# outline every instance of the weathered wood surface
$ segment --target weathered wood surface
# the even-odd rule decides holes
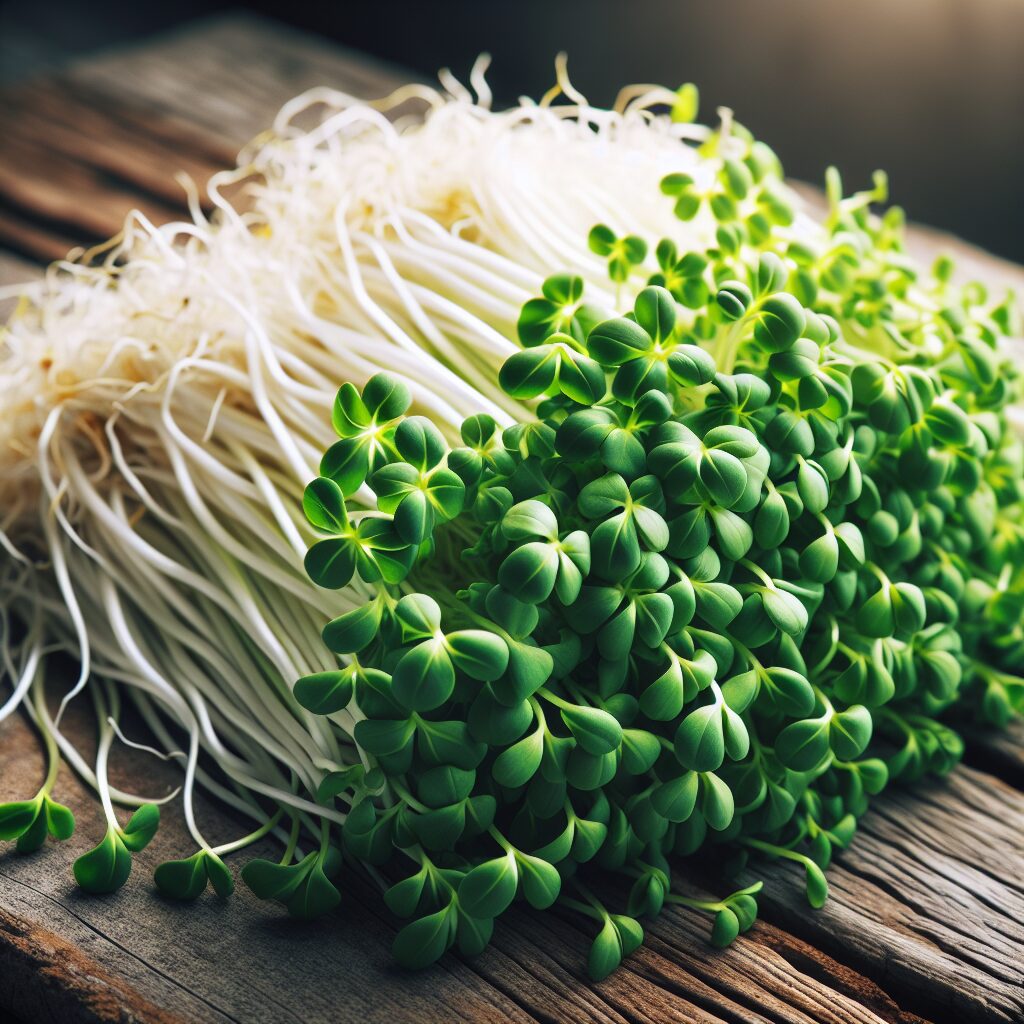
[[[1020,793],[1023,731],[977,740],[969,745],[970,764],[945,781],[887,794],[867,817],[855,844],[829,871],[832,898],[822,911],[812,911],[803,900],[798,870],[764,865],[763,921],[725,953],[706,944],[707,920],[676,910],[649,926],[647,943],[611,978],[596,987],[584,979],[587,927],[570,915],[512,913],[500,923],[493,947],[471,964],[451,955],[425,974],[409,975],[391,965],[388,948],[395,926],[368,885],[350,889],[343,914],[312,925],[294,925],[241,889],[227,902],[208,895],[188,909],[159,898],[151,883],[153,865],[191,851],[182,823],[172,810],[126,887],[113,897],[91,898],[74,888],[68,867],[103,832],[100,812],[80,782],[65,770],[59,791],[75,810],[80,825],[72,841],[27,857],[0,851],[0,1008],[31,1022],[378,1021],[814,1022],[1023,1021],[1024,1006],[1024,796]],[[179,215],[184,204],[173,174],[183,168],[198,181],[231,162],[238,147],[267,124],[283,101],[312,85],[326,84],[360,95],[382,94],[399,81],[393,72],[270,23],[232,16],[147,46],[79,64],[58,78],[23,85],[0,102],[0,191],[0,266],[0,286],[30,276],[40,262],[115,233],[132,206],[159,220]],[[0,800],[35,792],[43,761],[27,722],[17,717],[0,726]],[[911,243],[923,257],[953,251],[971,274],[995,283],[1024,285],[1024,271],[938,233],[912,229]],[[176,782],[173,771],[145,754],[120,749],[114,777],[158,795]],[[235,829],[204,802],[199,805],[212,839],[230,838]],[[88,720],[71,717],[68,730],[88,745]]]

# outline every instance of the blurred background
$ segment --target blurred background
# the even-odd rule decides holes
[[[944,228],[1004,256],[1024,261],[1024,0],[658,0],[365,0],[265,0],[244,6],[430,78],[443,65],[465,77],[477,53],[487,49],[494,59],[489,77],[499,103],[513,103],[520,94],[538,96],[551,84],[553,55],[566,49],[574,82],[593,102],[610,103],[620,85],[636,81],[699,84],[704,118],[721,103],[778,151],[790,176],[818,183],[829,162],[839,166],[848,189],[868,186],[874,167],[889,171],[892,200],[904,206],[912,219]],[[123,0],[0,0],[0,87],[7,88],[58,69],[77,57],[160,33],[197,17],[240,7],[201,0],[130,2]]]

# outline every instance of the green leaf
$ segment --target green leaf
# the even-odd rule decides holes
[[[73,871],[76,881],[81,888],[91,893],[102,894],[114,892],[122,886],[130,875],[132,863],[131,855],[121,839],[113,829],[109,829],[99,844],[90,851],[76,859],[73,865]]]
[[[629,955],[642,945],[644,938],[643,929],[639,922],[632,918],[624,915],[611,915],[612,922],[619,934],[623,956]]]
[[[926,623],[927,611],[924,596],[918,587],[913,584],[901,581],[893,585],[891,599],[895,631],[901,634],[912,634],[922,629]]]
[[[330,772],[325,775],[317,787],[316,796],[317,801],[326,804],[348,790],[352,790],[365,785],[372,789],[369,785],[369,781],[375,770],[367,773],[360,763],[343,770]]]
[[[587,347],[590,356],[606,367],[616,367],[646,355],[653,347],[652,337],[636,321],[623,317],[603,321],[588,334]]]
[[[670,293],[663,287],[651,286],[641,290],[635,299],[634,310],[636,322],[656,345],[668,340],[674,330],[677,318],[675,301]]]
[[[310,523],[318,529],[331,533],[343,533],[349,525],[344,496],[341,489],[334,480],[319,476],[306,486],[303,496],[303,510]]]
[[[158,865],[154,873],[154,880],[158,889],[164,896],[181,901],[194,901],[205,891],[208,880],[205,851],[201,850],[187,859],[166,861]]]
[[[806,322],[803,308],[794,297],[786,293],[779,293],[769,297],[761,303],[754,329],[754,339],[764,350],[773,353],[784,351],[791,347],[803,332]]]
[[[600,523],[591,534],[592,569],[604,579],[611,581],[620,581],[637,570],[641,560],[641,552],[633,518],[625,513],[620,513]]]
[[[499,679],[505,672],[509,663],[509,649],[507,643],[498,635],[482,630],[462,630],[448,634],[445,639],[448,653],[456,669],[479,681],[489,682]]]
[[[417,782],[417,791],[420,799],[431,808],[442,808],[463,800],[469,796],[472,791],[476,778],[476,770],[460,768],[454,765],[440,765],[423,771]]]
[[[719,948],[726,948],[735,940],[740,931],[740,924],[739,919],[732,909],[726,906],[716,913],[711,934],[711,944]]]
[[[502,516],[501,527],[503,533],[509,540],[520,542],[538,538],[549,540],[557,540],[558,530],[558,521],[551,509],[540,501],[532,499],[517,503]]]
[[[809,619],[808,612],[803,603],[794,595],[778,588],[767,588],[761,592],[764,610],[778,629],[791,636],[797,636],[807,628]]]
[[[558,347],[546,343],[535,348],[525,349],[510,356],[501,367],[499,374],[499,384],[504,392],[515,398],[525,400],[547,393],[555,383],[558,372],[560,357]]]
[[[726,583],[693,581],[693,587],[697,615],[710,627],[717,630],[724,631],[740,612],[744,600],[735,588]]]
[[[411,917],[417,910],[428,879],[428,869],[425,865],[419,872],[398,882],[385,891],[383,898],[386,905],[391,912],[400,917]]]
[[[16,849],[23,854],[34,852],[44,846],[47,836],[47,816],[41,805],[31,825],[18,837]]]
[[[356,559],[351,541],[346,538],[332,538],[315,543],[307,552],[304,561],[305,571],[312,581],[322,587],[329,589],[340,589],[348,585],[355,571]]]
[[[489,943],[493,933],[493,920],[485,918],[481,919],[472,917],[464,913],[459,913],[457,928],[457,942],[459,951],[465,956],[476,956],[483,952]]]
[[[416,560],[418,547],[409,545],[399,537],[392,523],[385,519],[368,517],[359,522],[355,541],[357,562],[360,574],[366,582],[377,582],[381,579],[390,584],[397,584],[403,581]]]
[[[341,902],[341,894],[328,876],[331,862],[325,855],[317,856],[308,873],[286,902],[289,915],[304,920],[312,920],[334,910]],[[340,868],[340,855],[336,863]]]
[[[606,840],[608,833],[608,827],[604,822],[578,817],[575,821],[575,832],[573,840],[571,854],[573,859],[579,863],[585,863],[593,859],[601,850]]]
[[[738,761],[746,757],[750,747],[750,737],[742,718],[725,703],[722,707],[725,744],[726,752],[730,759]]]
[[[723,699],[730,709],[737,713],[741,714],[748,708],[758,695],[760,683],[756,670],[749,670],[735,675],[726,680],[721,686]]]
[[[404,640],[422,639],[434,636],[441,629],[441,610],[436,601],[426,594],[415,593],[403,596],[395,607],[395,615],[401,624]]]
[[[794,722],[784,728],[775,740],[775,753],[783,764],[795,771],[810,771],[818,767],[830,754],[829,734],[830,736],[829,721],[825,718],[815,718]]]
[[[710,499],[723,508],[731,508],[742,497],[747,485],[747,474],[743,463],[736,457],[723,450],[712,448],[706,451],[699,464],[699,480]]]
[[[401,929],[395,937],[392,947],[392,953],[396,961],[402,966],[409,969],[424,969],[440,959],[455,941],[457,921],[451,905],[412,922]]]
[[[507,674],[496,683],[495,693],[508,703],[517,703],[534,693],[550,679],[555,664],[550,653],[540,648],[521,642],[514,642],[509,645],[509,664]]]
[[[671,119],[673,123],[690,123],[696,120],[699,108],[699,94],[698,87],[692,83],[686,83],[677,88],[675,99],[671,109]],[[670,177],[686,177],[684,174]],[[662,190],[665,191],[664,179],[662,185]]]
[[[676,757],[683,767],[700,772],[713,772],[722,765],[725,755],[725,744],[722,713],[719,705],[715,703],[694,710],[681,722],[675,734],[674,743]]]
[[[714,378],[717,368],[713,357],[699,346],[688,344],[680,344],[675,347],[668,357],[667,364],[671,376],[682,385],[696,387],[710,383]]]
[[[40,809],[39,801],[35,799],[30,801],[19,801],[0,804],[0,840],[9,841],[17,839],[29,829],[36,819]]]
[[[129,851],[138,852],[145,848],[152,839],[158,829],[160,821],[160,810],[156,804],[147,803],[141,805],[132,815],[127,823],[120,831],[120,836]]]
[[[406,494],[399,503],[394,514],[394,527],[399,537],[408,544],[419,545],[430,536],[433,530],[435,521],[434,510],[424,490],[416,489]]]
[[[735,811],[733,795],[728,785],[714,773],[709,772],[700,774],[701,788],[700,806],[702,817],[713,830],[724,831],[732,822]]]
[[[375,600],[367,603],[328,622],[322,632],[322,638],[329,649],[338,654],[356,653],[366,648],[377,636],[381,624],[382,608],[380,602]]]
[[[394,695],[403,705],[411,710],[420,712],[432,710],[442,705],[452,694],[455,684],[455,670],[444,638],[435,638],[421,642],[403,655],[393,672],[392,681]]]
[[[60,842],[69,839],[75,830],[75,819],[71,809],[53,800],[47,796],[44,800],[44,807],[49,835]]]
[[[780,713],[792,718],[805,718],[813,711],[815,699],[812,687],[805,676],[791,669],[772,666],[762,675],[763,689],[767,697]]]
[[[461,800],[450,805],[410,815],[410,824],[414,835],[427,850],[451,850],[464,832],[466,823],[466,804]]]
[[[337,486],[342,494],[349,495],[354,494],[364,482],[369,472],[373,442],[365,436],[346,437],[334,443],[323,455],[319,467],[320,476],[329,480]]]
[[[486,612],[497,624],[514,637],[525,637],[530,635],[536,627],[539,617],[538,609],[534,605],[521,600],[503,587],[496,585],[489,589],[485,602]]]
[[[743,316],[753,301],[753,296],[748,286],[737,280],[729,280],[722,282],[716,295],[716,302],[728,320],[737,320]]]
[[[211,884],[218,896],[225,898],[234,892],[235,884],[234,879],[230,871],[220,858],[211,851],[207,851],[205,861],[207,873]]]
[[[437,427],[429,420],[421,416],[411,416],[402,420],[395,430],[394,443],[399,453],[406,462],[422,471],[430,470],[441,461],[447,451],[447,444]]]
[[[366,720],[356,723],[354,733],[357,744],[367,752],[376,756],[382,756],[395,754],[403,750],[412,741],[416,728],[412,720]]]
[[[866,749],[872,734],[872,717],[867,708],[861,705],[856,705],[836,714],[830,721],[828,735],[829,743],[835,756],[842,761],[850,761],[856,758]]]
[[[539,910],[546,909],[554,904],[559,895],[561,887],[561,878],[557,869],[549,862],[539,857],[516,852],[515,858],[518,866],[523,896],[530,905]]]
[[[857,611],[856,620],[856,627],[868,637],[887,637],[893,635],[895,628],[895,620],[891,596],[893,587],[887,585],[883,585],[863,603]]]
[[[845,567],[856,568],[863,564],[865,560],[865,549],[863,537],[859,528],[853,522],[843,522],[836,525],[834,529],[835,535],[839,544],[841,558]]]
[[[311,870],[317,857],[317,853],[309,853],[299,864],[289,865],[279,864],[263,859],[255,859],[248,862],[241,871],[242,880],[258,898],[286,902],[303,882]]]
[[[338,389],[332,409],[332,424],[340,437],[351,437],[366,429],[372,423],[372,416],[353,384],[346,382]]]
[[[513,743],[525,733],[535,718],[529,702],[525,698],[505,704],[498,700],[490,687],[485,687],[478,695],[471,706],[468,717],[468,727],[473,737],[487,744],[502,745]]]
[[[506,590],[520,600],[530,604],[537,604],[547,599],[553,591],[559,567],[558,552],[550,543],[531,542],[514,549],[502,562],[498,571],[498,583]]]
[[[857,763],[857,771],[861,778],[866,792],[872,795],[876,795],[882,791],[888,783],[889,773],[884,761],[877,758],[871,758]]]
[[[524,785],[533,777],[540,768],[544,747],[544,730],[536,730],[503,751],[495,760],[491,770],[492,777],[499,784],[513,789]]]
[[[621,937],[612,920],[608,917],[591,947],[588,958],[588,973],[593,981],[600,982],[609,976],[621,963],[623,953]]]
[[[622,730],[622,744],[623,768],[628,774],[637,775],[643,775],[653,767],[661,753],[661,744],[656,735],[644,730],[627,728]]]
[[[753,533],[748,523],[728,509],[713,508],[709,510],[722,554],[730,560],[737,561],[746,556],[753,542]]]
[[[828,899],[828,885],[824,874],[816,864],[808,859],[804,861],[807,899],[811,906],[817,909],[821,908]]]
[[[471,916],[481,918],[495,918],[508,908],[515,896],[519,881],[515,858],[511,854],[479,864],[465,875],[458,887],[458,898],[461,909]]]
[[[449,521],[459,515],[465,506],[466,494],[466,485],[457,474],[448,469],[436,468],[431,473],[427,482],[426,496],[437,516],[443,521]]]
[[[405,414],[412,404],[411,394],[405,383],[393,375],[381,372],[370,377],[363,389],[362,401],[370,415],[379,423],[391,421]]]
[[[651,793],[651,802],[655,810],[667,820],[677,823],[687,820],[694,811],[699,791],[699,774],[694,771],[687,771],[682,775],[661,784]]]
[[[622,476],[616,473],[608,473],[592,481],[582,488],[577,499],[578,508],[583,515],[599,520],[625,507],[631,500],[630,490]]]
[[[672,625],[675,608],[671,597],[664,593],[640,595],[635,601],[637,634],[642,642],[650,648],[657,648],[666,637]]]
[[[802,574],[808,579],[823,583],[830,582],[835,576],[839,567],[840,547],[836,534],[830,530],[812,542],[800,553],[799,564]]]
[[[343,710],[351,701],[353,693],[353,672],[349,669],[325,671],[304,676],[296,681],[293,692],[296,701],[307,710],[318,715],[328,715]]]
[[[798,471],[797,480],[798,491],[806,509],[815,514],[823,512],[829,503],[829,485],[827,476],[817,463],[807,460],[802,460]]]
[[[584,750],[595,756],[607,754],[617,749],[622,742],[623,732],[621,725],[611,714],[598,708],[577,705],[561,709],[561,717],[577,742]]]

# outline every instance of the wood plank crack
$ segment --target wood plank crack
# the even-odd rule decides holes
[[[0,877],[13,884],[25,888],[57,907],[74,918],[97,937],[111,944],[146,968],[206,1006],[232,1024],[243,1024],[240,1020],[229,1012],[203,996],[182,982],[170,975],[99,928],[64,902],[55,898],[41,889],[0,870]],[[278,1004],[290,1016],[297,1020],[288,1008],[282,1004]]]

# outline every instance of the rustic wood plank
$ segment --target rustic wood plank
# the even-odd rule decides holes
[[[1019,790],[1024,790],[1024,719],[1018,718],[1010,723],[1005,730],[994,731],[973,726],[967,728],[965,737],[967,742],[966,755],[968,762],[996,776]]]
[[[104,93],[122,106],[129,99],[149,110],[166,115],[237,148],[267,128],[273,116],[287,100],[314,86],[329,86],[359,97],[381,97],[410,79],[409,73],[268,19],[249,14],[234,13],[192,23],[149,44],[81,61],[72,67],[67,80]]]
[[[21,912],[17,916],[0,907],[0,989],[4,1010],[16,1007],[23,1020],[32,1022],[69,1021],[88,1019],[99,1021],[115,1020],[128,1024],[185,1024],[183,1017],[155,1005],[142,997],[125,980],[106,971],[83,952],[78,943],[34,924]],[[8,901],[17,907],[16,896]]]
[[[946,780],[928,782],[910,791],[895,789],[878,800],[865,819],[850,849],[841,853],[828,872],[831,897],[821,912],[811,912],[801,902],[802,870],[789,864],[772,865],[762,901],[767,917],[878,981],[902,1005],[939,1020],[1018,1021],[1024,1019],[1024,906],[1021,871],[1024,860],[1024,795],[989,775],[962,766]]]
[[[912,1020],[870,982],[824,957],[810,974],[784,956],[798,941],[762,924],[722,954],[707,946],[707,920],[676,909],[650,927],[651,942],[609,980],[594,987],[583,970],[591,935],[573,919],[516,910],[499,924],[492,949],[470,964],[450,955],[429,971],[411,975],[392,964],[388,948],[397,923],[388,917],[377,894],[356,878],[348,876],[342,913],[308,925],[288,920],[240,886],[230,901],[209,895],[188,907],[158,897],[150,880],[153,867],[163,859],[188,854],[192,845],[177,809],[172,804],[152,845],[136,857],[133,875],[122,890],[110,897],[92,897],[75,889],[69,864],[103,834],[102,815],[94,798],[77,778],[63,768],[57,790],[75,813],[79,825],[72,840],[24,857],[7,848],[0,855],[0,961],[10,967],[0,978],[0,1005],[35,1021],[120,1020],[105,994],[122,986],[132,994],[131,1020],[166,1023],[151,1007],[171,1008],[185,1020],[211,1022],[358,1021],[362,1024],[458,1019],[471,1022],[583,1020],[614,1022],[769,1020],[778,1024],[867,1024]],[[0,801],[35,791],[44,770],[38,742],[24,719],[17,716],[0,725]],[[160,796],[178,783],[177,772],[146,754],[119,747],[112,763],[112,782],[136,787],[143,778],[149,795]],[[245,829],[203,798],[196,813],[214,842]],[[92,745],[90,715],[80,704],[65,719],[67,733],[88,753]],[[66,992],[60,993],[62,941],[79,951]],[[98,991],[73,1014],[80,987],[95,967]],[[48,987],[42,995],[30,981],[41,962],[49,962]],[[270,846],[250,850],[236,860],[275,853]],[[833,989],[832,976],[847,980],[843,992]]]
[[[398,71],[263,18],[237,14],[195,23],[154,43],[79,61],[59,76],[7,90],[0,108],[0,132],[6,141],[0,153],[0,244],[43,263],[63,257],[72,246],[92,244],[118,233],[129,209],[139,209],[154,222],[161,223],[186,213],[185,194],[176,177],[181,171],[201,185],[217,170],[234,165],[237,149],[266,128],[285,101],[313,86],[328,85],[357,96],[374,97],[387,94],[409,78]]]

